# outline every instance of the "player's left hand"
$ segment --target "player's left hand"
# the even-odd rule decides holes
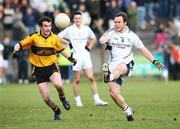
[[[76,65],[77,64],[77,60],[74,58],[70,56],[68,59],[72,64],[73,62],[73,65]]]
[[[13,51],[12,56],[12,58],[17,58],[18,56],[17,51]]]
[[[164,65],[158,60],[153,60],[153,62],[152,62],[159,70],[163,70],[164,69]]]

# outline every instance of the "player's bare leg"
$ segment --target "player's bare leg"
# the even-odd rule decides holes
[[[63,105],[66,110],[70,110],[70,105],[68,101],[66,99],[64,93],[62,82],[60,74],[57,72],[56,72],[52,74],[50,78],[50,79],[53,83],[55,88],[56,88],[57,92],[58,92],[59,98],[61,101]]]
[[[60,118],[60,116],[61,112],[59,108],[55,103],[50,96],[50,94],[48,88],[48,83],[46,82],[42,83],[39,83],[38,86],[39,90],[44,101],[54,112],[54,118],[55,120],[59,120]]]
[[[83,106],[80,95],[79,91],[80,85],[81,74],[80,71],[74,71],[74,77],[73,86],[74,96],[75,102],[77,107],[83,107]]]
[[[134,120],[133,116],[133,112],[134,112],[132,108],[128,107],[128,106],[125,101],[123,97],[120,93],[120,85],[114,82],[110,82],[108,83],[109,87],[109,91],[112,98],[117,105],[123,110],[126,115],[128,121],[132,121]]]
[[[95,104],[95,105],[100,106],[104,106],[108,105],[108,102],[103,101],[100,97],[97,91],[97,87],[96,82],[93,75],[93,71],[92,68],[88,68],[90,69],[84,69],[84,71],[88,79],[90,85],[91,91],[92,91]]]

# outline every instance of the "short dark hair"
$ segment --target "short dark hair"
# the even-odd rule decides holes
[[[42,24],[44,21],[51,22],[52,22],[52,19],[51,18],[47,16],[43,16],[43,17],[39,19],[38,24],[40,26],[42,26]]]
[[[74,14],[74,16],[77,15],[82,15],[82,13],[80,11],[76,11]]]
[[[127,22],[127,14],[124,12],[119,12],[114,16],[117,17],[121,16],[122,17],[124,22]]]

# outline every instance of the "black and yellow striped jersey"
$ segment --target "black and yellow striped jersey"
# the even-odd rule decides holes
[[[26,37],[26,38],[21,41],[20,42],[21,49],[25,49],[28,48],[30,49],[29,58],[30,62],[35,66],[40,67],[44,67],[52,65],[53,63],[57,63],[58,61],[56,54],[64,50],[64,46],[61,43],[61,42],[60,38],[56,36],[56,35],[51,32],[51,34],[46,38],[41,35],[40,32],[38,32]]]

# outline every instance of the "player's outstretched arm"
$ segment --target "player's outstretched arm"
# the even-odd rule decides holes
[[[152,54],[147,48],[144,47],[139,49],[147,59],[153,63],[159,70],[163,70],[164,69],[164,65],[158,60],[154,59],[153,55]]]
[[[75,59],[66,52],[65,49],[62,51],[61,50],[61,54],[66,58],[74,65],[78,64],[77,63],[77,60]]]

